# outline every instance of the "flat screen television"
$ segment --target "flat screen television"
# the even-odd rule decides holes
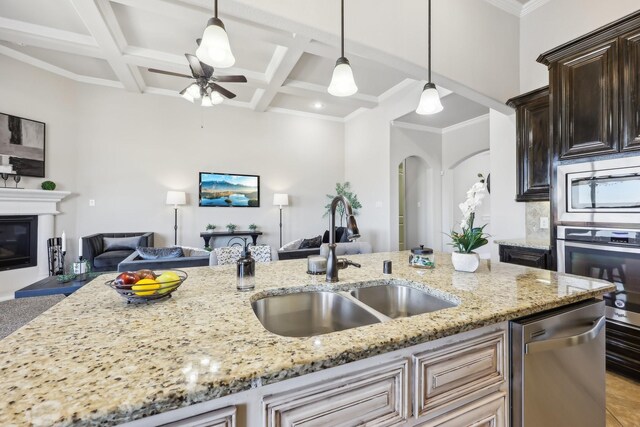
[[[256,175],[250,175],[201,172],[199,172],[199,206],[204,207],[259,207],[260,203],[260,178]]]

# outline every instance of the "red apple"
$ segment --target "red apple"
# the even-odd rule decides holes
[[[152,270],[146,269],[142,269],[135,272],[140,278],[141,279],[150,279],[154,280],[156,279],[156,275],[155,274]]]
[[[131,289],[131,286],[140,280],[141,278],[137,273],[133,272],[124,272],[118,275],[114,281],[115,286],[121,289]]]

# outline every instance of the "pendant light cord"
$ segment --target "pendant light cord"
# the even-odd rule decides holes
[[[431,83],[431,0],[428,0],[428,82]]]
[[[218,18],[218,0],[214,0],[214,12],[215,18]]]
[[[344,0],[341,0],[341,57],[344,57]]]

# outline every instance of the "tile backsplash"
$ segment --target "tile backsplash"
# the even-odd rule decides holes
[[[550,241],[550,228],[541,229],[540,224],[540,218],[546,217],[549,223],[549,227],[551,226],[550,221],[550,202],[546,201],[541,202],[526,202],[526,238],[529,239]]]

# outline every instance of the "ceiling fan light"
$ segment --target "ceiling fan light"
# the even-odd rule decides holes
[[[220,19],[214,17],[209,20],[206,28],[203,34],[202,40],[199,47],[196,51],[196,55],[200,61],[216,68],[227,68],[235,65],[235,58],[231,50],[228,36],[225,29],[224,25]]]
[[[194,98],[187,92],[187,89],[185,89],[179,93],[185,99],[188,101],[193,103],[194,102]]]
[[[192,100],[199,99],[202,97],[201,89],[199,85],[195,83],[192,83],[191,85],[186,88],[185,93],[189,95],[192,99]]]
[[[211,100],[210,96],[207,95],[202,98],[201,105],[203,107],[209,107],[213,106],[212,100]]]
[[[440,96],[434,83],[428,82],[430,83],[425,84],[420,100],[419,104],[416,110],[416,113],[422,115],[428,115],[437,113],[443,110],[443,106],[440,100]]]
[[[222,103],[224,100],[223,96],[220,93],[216,91],[212,91],[210,95],[210,98],[213,105],[217,105]]]
[[[337,60],[330,84],[327,91],[333,96],[344,97],[354,95],[358,90],[348,58],[342,57]]]

